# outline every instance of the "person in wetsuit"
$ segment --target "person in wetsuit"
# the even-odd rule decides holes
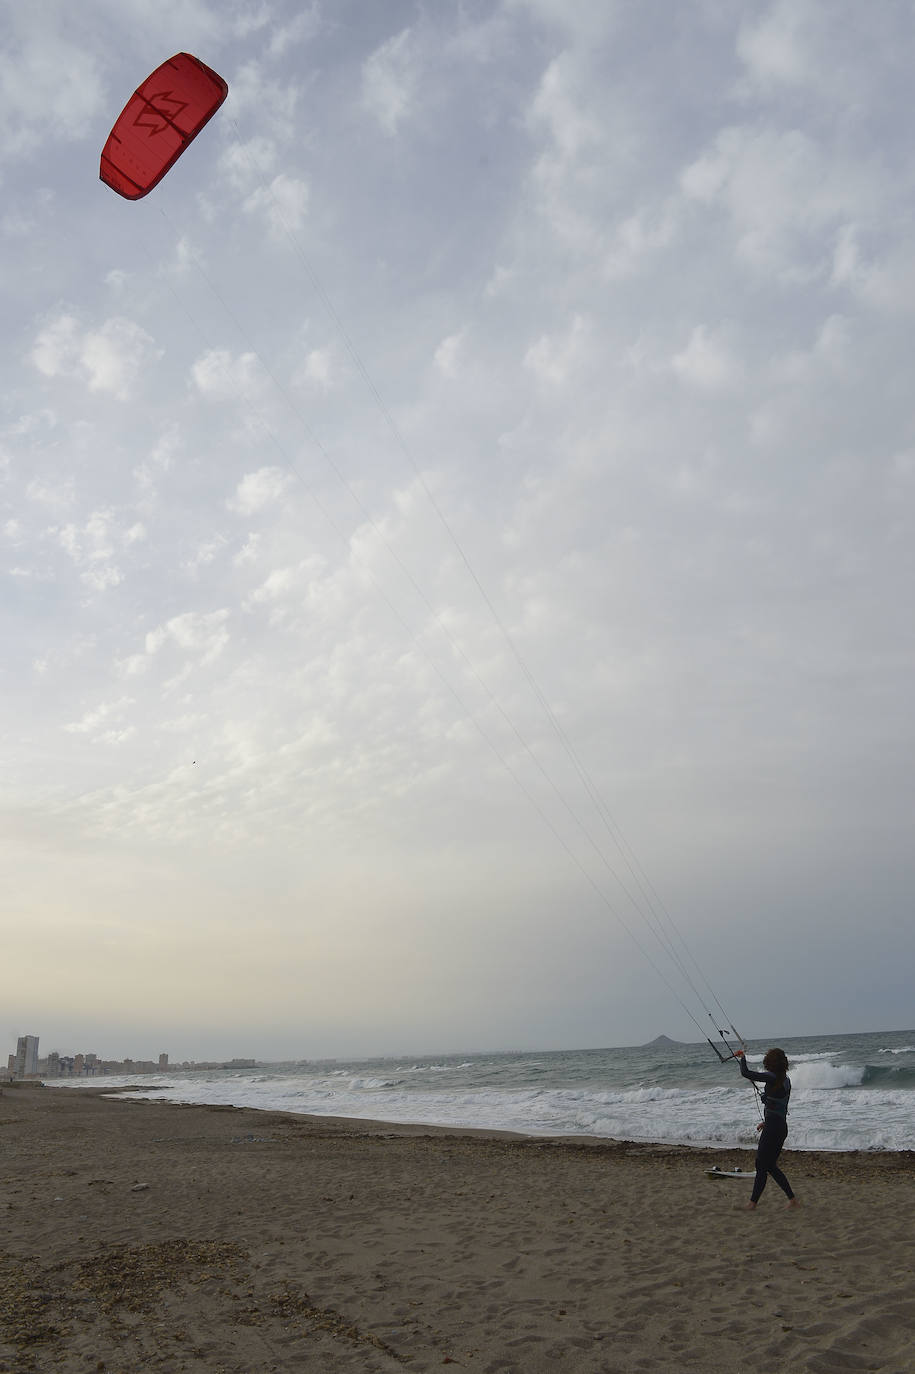
[[[770,1175],[787,1196],[790,1206],[799,1206],[798,1202],[784,1173],[776,1165],[787,1136],[787,1114],[791,1085],[788,1075],[788,1060],[782,1049],[774,1048],[765,1053],[763,1071],[752,1071],[746,1066],[744,1051],[735,1051],[742,1077],[765,1085],[762,1095],[764,1118],[757,1128],[760,1132],[755,1164],[756,1174],[748,1210],[755,1208]]]

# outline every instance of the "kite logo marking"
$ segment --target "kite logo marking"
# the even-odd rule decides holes
[[[162,133],[173,124],[187,107],[188,103],[174,98],[171,90],[158,92],[146,100],[142,109],[134,121],[134,127],[148,129],[150,138]]]

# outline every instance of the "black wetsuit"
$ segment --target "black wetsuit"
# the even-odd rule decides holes
[[[765,1070],[752,1072],[746,1065],[745,1059],[741,1057],[738,1061],[741,1074],[746,1078],[766,1085],[762,1095],[764,1121],[759,1137],[755,1164],[756,1172],[751,1202],[757,1202],[766,1185],[767,1175],[771,1176],[790,1200],[795,1196],[785,1175],[776,1165],[787,1136],[787,1111],[791,1088],[790,1080],[787,1075],[781,1080],[778,1075]]]

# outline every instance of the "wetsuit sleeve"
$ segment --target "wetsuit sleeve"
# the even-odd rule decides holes
[[[748,1068],[746,1064],[745,1058],[740,1058],[738,1062],[740,1070],[742,1076],[756,1082],[767,1083],[773,1083],[777,1081],[777,1075],[765,1070],[759,1071],[753,1071]]]

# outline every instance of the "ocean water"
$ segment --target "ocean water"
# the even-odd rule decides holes
[[[758,1110],[754,1090],[740,1075],[735,1061],[720,1063],[707,1043],[570,1051],[500,1053],[264,1064],[249,1070],[182,1070],[144,1077],[133,1098],[155,1097],[181,1103],[208,1103],[386,1121],[503,1129],[532,1135],[587,1136],[702,1146],[755,1147]],[[778,1042],[789,1056],[792,1087],[788,1145],[792,1149],[890,1151],[915,1149],[915,1031],[784,1039]],[[748,1042],[748,1065],[757,1069],[770,1042]],[[139,1080],[110,1077],[104,1081],[115,1087]]]

